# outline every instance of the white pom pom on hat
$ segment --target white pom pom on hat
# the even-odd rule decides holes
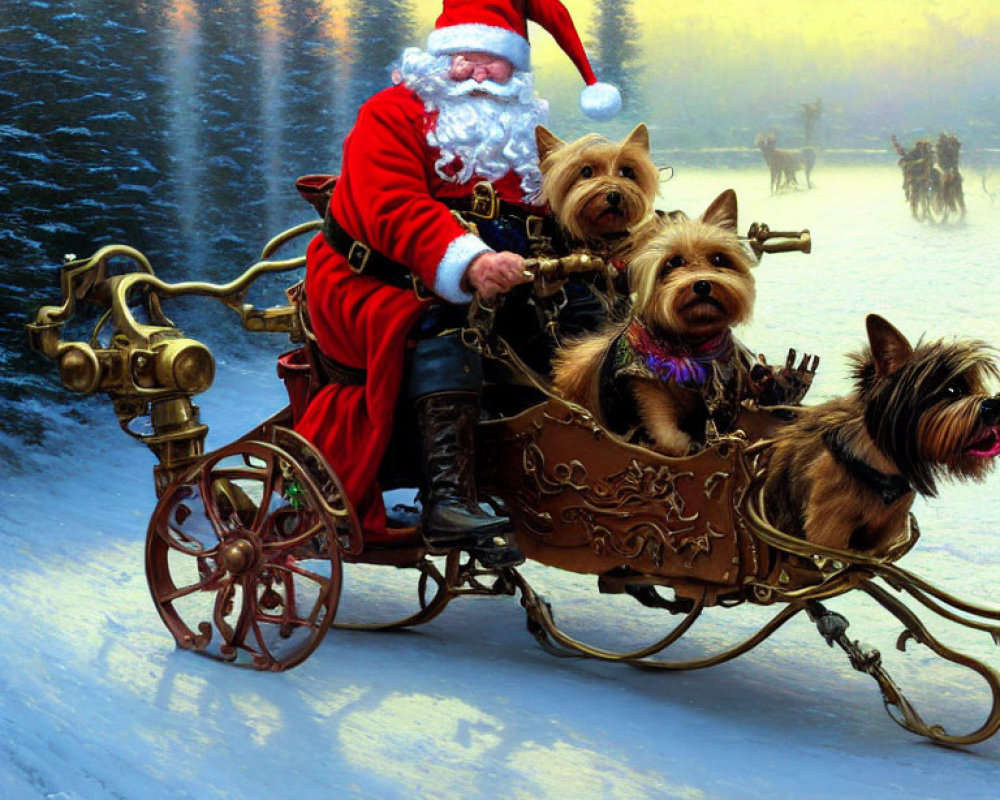
[[[580,107],[584,114],[595,120],[607,120],[613,117],[621,107],[620,92],[613,85],[597,81],[570,14],[560,0],[534,0],[529,4],[515,0],[444,0],[443,10],[428,38],[427,50],[435,56],[463,52],[486,52],[506,58],[520,71],[530,68],[530,47],[527,36],[527,21],[534,21],[548,31],[577,68],[586,85],[580,95]]]
[[[579,102],[581,109],[586,116],[599,121],[609,120],[617,114],[621,107],[621,96],[619,91],[614,85],[601,82],[596,82],[585,87],[580,93]]]

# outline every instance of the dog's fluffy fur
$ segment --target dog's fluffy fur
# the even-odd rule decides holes
[[[663,225],[632,260],[627,273],[633,301],[631,318],[622,324],[609,324],[603,331],[582,338],[558,350],[554,363],[554,386],[564,397],[587,408],[603,423],[600,370],[614,340],[636,321],[656,340],[695,345],[712,339],[726,330],[749,319],[755,298],[755,285],[750,269],[754,260],[740,244],[736,230],[736,194],[729,189],[714,200],[699,220],[681,218]],[[687,454],[690,445],[704,430],[706,407],[702,392],[653,377],[630,377],[629,385],[642,424],[658,451],[675,456]]]
[[[808,147],[797,150],[780,149],[776,145],[776,137],[774,133],[758,135],[756,142],[770,170],[770,188],[771,194],[794,187],[798,188],[796,173],[802,170],[808,187],[812,189],[811,178],[811,172],[815,164],[815,151]]]
[[[651,159],[649,135],[645,125],[640,124],[620,143],[593,132],[567,144],[542,126],[535,128],[542,177],[542,200],[547,203],[573,249],[583,249],[603,257],[618,258],[627,263],[633,252],[659,228],[659,219],[653,207],[659,188],[659,171]]]
[[[801,408],[797,420],[780,429],[771,445],[765,489],[769,519],[777,528],[828,548],[878,552],[889,546],[903,527],[916,494],[934,497],[938,478],[983,479],[1000,449],[1000,398],[987,392],[999,375],[992,350],[979,341],[933,342],[912,347],[903,335],[881,316],[867,317],[868,348],[852,357],[856,387],[852,394],[817,406]]]

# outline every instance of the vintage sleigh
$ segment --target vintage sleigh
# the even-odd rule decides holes
[[[649,646],[623,653],[583,644],[559,629],[549,605],[516,569],[486,570],[464,552],[432,559],[416,529],[397,530],[389,541],[368,542],[339,479],[321,455],[293,430],[295,415],[315,385],[308,361],[308,334],[293,286],[285,306],[261,309],[245,303],[248,289],[260,275],[300,269],[304,258],[273,259],[278,248],[319,227],[310,222],[279,235],[265,247],[261,260],[229,284],[162,282],[141,253],[126,246],[108,246],[86,259],[69,258],[61,273],[63,305],[42,307],[28,328],[31,346],[57,362],[62,382],[75,393],[106,392],[125,431],[150,447],[160,463],[153,468],[157,502],[146,537],[146,573],[153,602],[179,647],[220,660],[277,672],[307,659],[331,626],[384,631],[425,623],[459,595],[520,595],[530,629],[544,648],[560,656],[589,657],[650,669],[689,670],[720,664],[753,649],[795,615],[805,611],[827,642],[844,650],[852,667],[875,678],[891,718],[907,730],[945,744],[979,743],[1000,729],[1000,676],[991,667],[945,646],[897,596],[906,594],[942,618],[994,636],[1000,635],[1000,612],[961,601],[896,565],[919,537],[913,518],[879,557],[818,547],[776,529],[768,522],[762,490],[769,445],[759,434],[777,421],[765,411],[748,411],[746,426],[687,458],[668,458],[610,435],[584,410],[555,396],[481,319],[469,328],[469,343],[535,393],[536,401],[519,411],[480,424],[480,489],[503,504],[515,523],[519,545],[531,561],[595,577],[602,593],[628,593],[663,610],[669,631]],[[203,453],[206,429],[191,398],[211,386],[215,363],[208,348],[180,332],[161,311],[163,300],[193,295],[215,298],[236,311],[247,331],[286,332],[299,347],[278,359],[291,403],[232,443]],[[924,721],[885,671],[878,653],[847,637],[848,620],[823,606],[823,601],[856,589],[866,593],[902,623],[899,650],[912,638],[943,658],[978,673],[990,688],[991,704],[985,721],[972,732],[956,734]],[[412,614],[387,623],[351,624],[336,620],[344,562],[412,568],[416,573],[417,605]],[[776,613],[756,633],[728,649],[692,660],[670,661],[657,657],[687,632],[704,609],[744,603],[773,607]],[[809,249],[808,232],[789,234],[754,225],[745,241],[758,253]],[[585,256],[532,262],[541,282],[596,265]],[[89,341],[63,341],[63,327],[84,306],[97,306],[98,318]]]

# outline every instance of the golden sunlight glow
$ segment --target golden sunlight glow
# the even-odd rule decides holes
[[[378,706],[365,708],[345,714],[339,729],[339,749],[346,763],[356,770],[379,774],[382,779],[404,788],[415,774],[420,774],[423,785],[436,787],[436,796],[442,800],[462,800],[468,796],[468,775],[491,758],[503,741],[503,724],[500,719],[455,697],[395,693],[384,697]],[[433,760],[426,757],[431,748],[435,754]]]
[[[173,0],[166,5],[164,12],[174,29],[181,34],[190,34],[197,31],[200,24],[200,17],[197,5],[191,0]]]
[[[691,71],[701,65],[737,71],[765,60],[779,60],[789,72],[801,66],[831,73],[871,70],[874,66],[902,70],[915,63],[929,63],[958,72],[991,56],[1000,40],[1000,17],[992,0],[947,3],[942,0],[816,0],[806,3],[795,0],[717,0],[712,3],[680,3],[670,0],[634,0],[629,6],[641,32],[641,62],[654,69],[663,69],[666,76],[679,66]],[[535,71],[569,76],[573,67],[548,34],[533,24],[529,33],[532,44],[532,60]],[[600,5],[592,0],[564,0],[589,51],[591,31]],[[418,31],[430,31],[441,8],[437,2],[421,2],[417,11]]]
[[[323,0],[322,5],[324,12],[319,20],[319,29],[323,39],[333,42],[337,48],[337,52],[348,53],[351,47],[351,41],[349,23],[352,13],[356,13],[356,4],[351,3],[347,0]]]
[[[256,0],[256,15],[268,41],[278,41],[284,32],[284,10],[280,0]]]

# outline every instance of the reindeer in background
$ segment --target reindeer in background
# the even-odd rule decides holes
[[[795,150],[781,149],[776,146],[777,138],[774,132],[765,135],[758,135],[755,144],[759,147],[770,170],[770,186],[771,194],[790,188],[799,188],[796,173],[802,171],[808,188],[812,188],[811,173],[815,163],[815,151],[810,146]]]

